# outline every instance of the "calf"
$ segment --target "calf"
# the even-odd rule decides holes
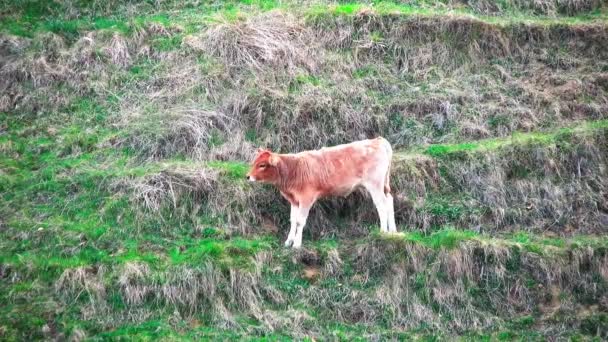
[[[273,184],[278,188],[281,194],[291,205],[291,212],[290,216],[291,226],[285,246],[297,248],[301,247],[303,230],[311,207],[317,199],[328,196],[347,196],[359,187],[364,187],[370,194],[378,212],[382,232],[396,232],[394,217],[393,200],[390,190],[389,180],[392,155],[391,144],[385,139],[381,137],[375,139],[363,140],[341,145],[293,154],[280,154],[259,148],[246,179],[253,182],[257,181]]]

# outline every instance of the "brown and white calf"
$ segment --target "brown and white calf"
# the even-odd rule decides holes
[[[347,196],[359,187],[365,188],[370,194],[378,212],[382,232],[396,232],[393,203],[389,182],[392,153],[391,144],[385,139],[381,137],[375,139],[363,140],[341,145],[292,154],[279,154],[263,149],[259,149],[246,178],[253,182],[257,181],[273,184],[278,188],[283,197],[291,203],[291,212],[290,216],[291,226],[285,245],[300,248],[302,243],[302,233],[311,207],[317,199],[327,196]]]

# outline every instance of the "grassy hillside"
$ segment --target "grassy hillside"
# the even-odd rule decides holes
[[[461,0],[345,3],[324,1],[0,1],[0,303],[0,340],[166,339],[438,339],[608,339],[608,41],[608,7],[599,0]],[[290,209],[273,187],[245,183],[248,164],[258,145],[286,153],[381,135],[388,139],[395,148],[392,177],[399,235],[380,235],[372,202],[365,193],[320,201],[312,210],[301,251],[283,249]]]

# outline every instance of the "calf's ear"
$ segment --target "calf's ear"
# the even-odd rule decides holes
[[[271,152],[270,149],[260,148],[258,148],[257,151],[257,153],[270,152]]]
[[[273,166],[277,166],[280,160],[280,157],[276,154],[272,153],[269,158],[269,164]]]

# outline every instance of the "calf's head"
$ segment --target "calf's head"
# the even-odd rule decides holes
[[[257,181],[261,182],[272,183],[278,180],[279,175],[278,171],[277,166],[279,162],[280,158],[277,154],[273,153],[269,150],[262,149],[258,149],[258,152],[251,166],[251,168],[246,177],[251,182]]]

